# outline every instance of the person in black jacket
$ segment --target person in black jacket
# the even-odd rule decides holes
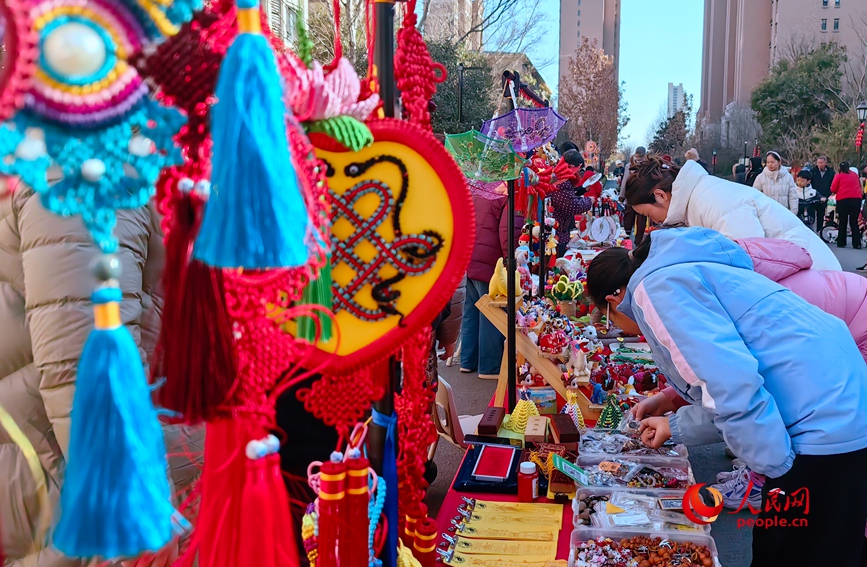
[[[829,164],[826,156],[819,156],[814,167],[810,170],[812,179],[811,184],[821,198],[821,200],[816,206],[817,232],[820,232],[824,226],[824,221],[828,199],[831,195],[831,185],[835,176],[835,172]]]
[[[746,175],[745,180],[745,184],[752,187],[755,180],[762,172],[764,168],[761,157],[751,157],[750,160],[750,167]]]

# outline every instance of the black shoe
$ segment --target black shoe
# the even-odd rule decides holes
[[[864,272],[862,271],[867,271],[867,264],[864,265],[855,269],[855,271]]]
[[[840,245],[842,244],[837,244],[837,247],[840,248],[846,248],[846,245],[844,244]]]

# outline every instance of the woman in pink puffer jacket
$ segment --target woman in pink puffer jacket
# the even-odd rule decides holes
[[[752,257],[755,271],[789,289],[811,304],[841,319],[846,323],[862,354],[867,361],[867,279],[859,275],[847,272],[810,269],[812,265],[812,260],[808,252],[800,246],[784,240],[761,238],[748,238],[735,241]]]

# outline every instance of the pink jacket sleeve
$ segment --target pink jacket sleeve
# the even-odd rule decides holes
[[[746,251],[753,261],[755,271],[773,281],[778,282],[800,271],[810,269],[813,262],[807,250],[791,242],[782,239],[760,238],[743,238],[735,241]]]

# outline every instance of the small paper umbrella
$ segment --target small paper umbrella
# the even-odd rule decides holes
[[[483,123],[482,132],[486,136],[510,142],[516,150],[522,153],[529,152],[554,140],[561,127],[566,123],[567,119],[558,114],[554,109],[546,107],[532,109],[520,108],[503,115],[495,117]]]
[[[452,154],[461,170],[469,180],[487,182],[502,181],[515,179],[519,176],[525,160],[516,153],[511,143],[505,140],[488,137],[474,130],[463,133],[446,136],[445,147]]]

